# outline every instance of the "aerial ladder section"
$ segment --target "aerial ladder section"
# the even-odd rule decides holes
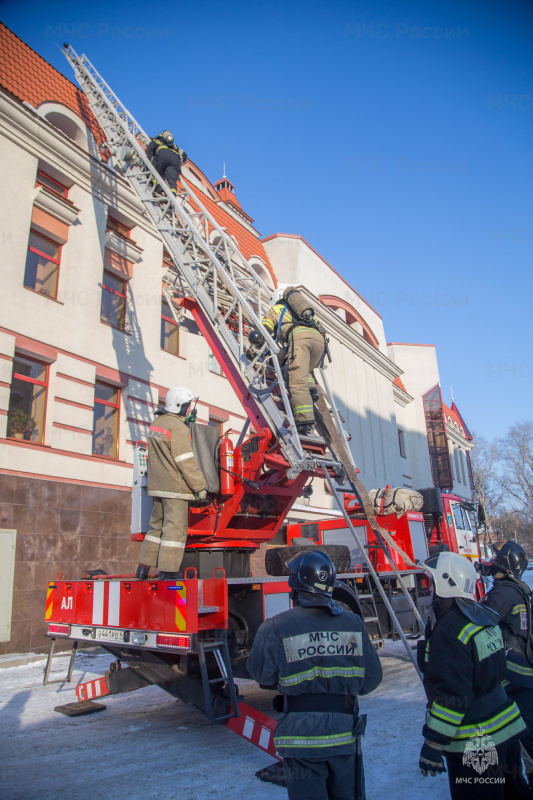
[[[212,348],[223,361],[224,370],[255,428],[267,426],[276,437],[281,453],[288,463],[287,475],[291,480],[303,472],[323,474],[351,532],[365,558],[369,573],[414,666],[418,670],[412,650],[358,533],[345,508],[343,498],[345,493],[355,494],[410,606],[422,632],[423,620],[392,558],[391,549],[399,550],[389,533],[377,523],[372,502],[360,479],[342,428],[342,423],[323,366],[320,370],[319,400],[316,404],[317,426],[328,445],[331,455],[326,457],[306,450],[298,434],[278,356],[281,349],[261,322],[264,314],[272,304],[274,294],[242,254],[235,239],[224,230],[182,179],[174,195],[144,153],[151,140],[84,54],[79,55],[66,43],[63,52],[73,69],[76,77],[105,136],[113,167],[127,178],[160,235],[171,262],[166,273],[164,291],[177,321],[185,308],[209,325],[202,328],[207,340],[220,345]],[[253,328],[262,332],[264,344],[251,353],[247,335]],[[403,552],[406,562],[415,566]]]

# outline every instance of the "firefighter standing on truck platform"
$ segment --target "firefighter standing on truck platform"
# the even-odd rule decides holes
[[[288,287],[263,319],[262,323],[272,336],[281,344],[287,346],[288,381],[291,405],[298,431],[302,435],[309,435],[314,427],[314,417],[313,402],[318,396],[312,371],[320,365],[325,355],[325,330],[321,324],[315,320],[313,308],[306,307],[306,297],[294,287]]]
[[[277,724],[274,736],[276,751],[282,756],[289,800],[352,800],[365,797],[360,743],[365,717],[358,718],[357,695],[372,692],[382,680],[381,664],[360,617],[344,609],[331,598],[336,576],[335,568],[329,556],[319,551],[306,551],[288,562],[294,607],[263,622],[258,631],[247,664],[248,673],[262,686],[270,688],[275,684],[281,693],[276,699],[275,709],[286,711]]]
[[[496,546],[497,552],[492,559],[481,565],[480,571],[485,575],[491,575],[494,579],[494,584],[492,589],[482,601],[500,615],[499,625],[501,629],[506,650],[507,672],[503,684],[509,698],[515,701],[529,730],[520,740],[531,760],[526,766],[528,781],[533,796],[533,648],[531,639],[532,631],[532,612],[531,589],[521,579],[529,560],[524,549],[516,543],[509,541]]]
[[[189,389],[174,387],[166,395],[165,412],[157,415],[149,430],[148,447],[148,495],[153,497],[153,508],[150,520],[150,528],[144,539],[139,556],[136,577],[145,580],[151,568],[158,568],[160,579],[172,580],[181,577],[178,573],[183,558],[188,529],[188,502],[192,500],[204,500],[206,496],[206,481],[195,460],[192,450],[190,434],[186,423],[193,396]]]
[[[153,139],[146,148],[146,154],[151,161],[153,165],[169,186],[173,194],[177,194],[177,185],[181,172],[181,166],[186,162],[187,158],[186,153],[175,145],[173,136],[170,131],[165,130]]]
[[[423,730],[424,742],[420,755],[419,767],[424,776],[445,773],[444,757],[447,763],[451,800],[521,800],[530,797],[527,785],[521,773],[520,738],[526,728],[515,703],[508,698],[501,683],[506,671],[504,644],[495,612],[473,600],[477,575],[474,565],[465,557],[451,552],[443,552],[425,561],[426,567],[431,574],[434,594],[433,605],[436,621],[433,628],[428,624],[425,641],[419,643],[418,658],[428,702],[428,710]]]

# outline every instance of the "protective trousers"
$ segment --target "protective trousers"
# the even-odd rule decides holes
[[[315,382],[310,372],[320,364],[324,351],[324,338],[319,332],[312,329],[294,331],[288,349],[288,379],[291,405],[296,423],[314,422],[313,404],[310,390],[315,388]]]
[[[178,154],[162,147],[155,155],[152,163],[155,168],[169,185],[174,194],[177,188],[177,182],[181,173],[180,166],[180,158]]]
[[[464,753],[445,753],[450,790],[452,800],[527,800],[531,798],[527,785],[522,775],[520,756],[520,740],[516,737],[496,745],[497,757],[497,762],[493,764],[486,764],[482,761],[476,765],[464,763]]]
[[[356,756],[353,754],[333,756],[326,760],[316,760],[285,757],[283,763],[289,800],[353,800],[356,796]]]
[[[154,497],[152,513],[150,519],[150,528],[144,539],[138,559],[138,563],[155,568],[164,572],[174,572],[179,570],[183,558],[188,528],[188,501],[179,499]]]

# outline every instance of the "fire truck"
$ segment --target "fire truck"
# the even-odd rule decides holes
[[[183,181],[174,196],[144,153],[149,138],[86,57],[65,44],[65,54],[106,137],[107,155],[128,180],[160,235],[170,260],[164,289],[172,308],[190,312],[241,402],[248,419],[235,444],[228,435],[213,443],[199,424],[193,425],[192,445],[210,453],[209,468],[218,483],[207,504],[191,504],[182,579],[170,581],[91,571],[76,579],[60,575],[48,584],[45,614],[51,645],[45,676],[47,682],[55,640],[63,638],[74,642],[67,676],[70,681],[78,643],[101,645],[114,659],[105,676],[76,686],[77,701],[55,709],[69,715],[88,714],[106,707],[94,700],[154,684],[206,715],[210,722],[223,724],[273,756],[273,720],[243,702],[234,679],[249,677],[244,664],[261,621],[291,607],[286,562],[303,547],[323,548],[334,560],[339,577],[332,597],[362,617],[377,647],[388,637],[401,639],[416,670],[410,639],[420,635],[430,614],[429,582],[422,565],[432,550],[449,549],[475,559],[479,557],[470,509],[460,498],[433,489],[423,490],[423,511],[386,516],[378,513],[359,478],[324,369],[320,368],[315,412],[319,436],[299,437],[286,388],[277,344],[260,321],[272,302],[272,293],[238,250],[237,246]],[[339,510],[337,519],[284,526],[287,515],[297,498],[309,496],[309,482],[315,478],[325,480]],[[147,451],[145,443],[136,444],[134,459],[132,538],[140,541],[146,532],[150,507],[146,489]],[[271,543],[266,556],[267,577],[251,576],[250,556],[262,545]],[[253,330],[260,330],[264,343],[251,350],[247,336]]]

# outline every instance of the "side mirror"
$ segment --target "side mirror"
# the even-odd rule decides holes
[[[486,521],[486,517],[483,505],[482,504],[478,504],[477,511],[477,518],[480,525],[484,525]]]

